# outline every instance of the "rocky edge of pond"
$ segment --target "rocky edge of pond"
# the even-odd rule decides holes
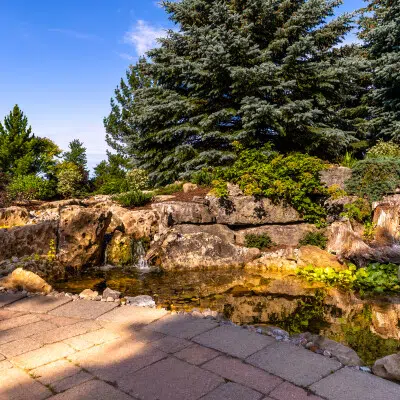
[[[361,267],[371,261],[400,263],[400,194],[394,194],[373,205],[374,237],[367,242],[363,236],[363,226],[340,216],[345,206],[353,201],[351,196],[325,202],[329,225],[325,230],[328,240],[326,251],[314,246],[298,246],[305,233],[318,231],[317,227],[304,221],[296,210],[284,203],[273,203],[269,199],[245,196],[236,185],[228,185],[229,198],[222,200],[210,194],[200,194],[192,184],[184,186],[186,194],[183,201],[173,195],[157,196],[150,207],[131,209],[124,208],[115,203],[110,196],[98,196],[88,199],[73,199],[0,209],[0,275],[15,274],[4,279],[14,279],[18,282],[18,275],[25,271],[36,273],[42,278],[63,275],[67,269],[79,270],[83,268],[100,266],[105,263],[117,266],[137,264],[137,244],[144,250],[143,259],[167,271],[242,268],[249,271],[257,270],[267,277],[280,277],[270,284],[275,292],[290,296],[313,294],[321,285],[299,283],[294,273],[297,269],[307,266],[345,268],[344,261],[352,261]],[[284,340],[292,340],[312,350],[330,356],[337,352],[336,357],[346,364],[346,357],[354,364],[359,364],[352,350],[338,343],[307,334],[297,337],[278,334]],[[399,337],[400,305],[393,300],[377,306],[375,332],[384,337]],[[333,167],[323,172],[322,180],[328,187],[334,184],[342,189],[352,170],[342,167]],[[378,360],[373,370],[377,374],[392,379],[400,379],[393,365],[398,365],[398,358],[394,355]],[[262,250],[244,247],[247,234],[267,234],[275,244],[274,248]],[[100,301],[125,302],[111,294],[105,297],[87,291],[80,295]],[[364,303],[359,299],[345,299],[339,296],[332,301],[345,308],[347,303],[358,309]],[[34,291],[26,287],[27,292],[35,291],[48,293],[50,289],[44,279]],[[384,318],[381,309],[390,310]],[[25,287],[17,283],[14,287]]]

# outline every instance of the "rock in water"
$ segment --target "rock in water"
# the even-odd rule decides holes
[[[141,296],[131,297],[126,297],[126,302],[131,305],[139,307],[155,307],[155,302],[151,296],[145,295],[139,295]]]
[[[103,292],[103,298],[108,299],[106,298],[110,297],[114,300],[119,299],[121,295],[121,292],[108,288],[106,288]]]
[[[98,296],[98,292],[90,289],[84,289],[79,295],[80,298],[82,299],[86,299],[93,300]]]
[[[386,379],[395,380],[400,381],[400,353],[390,355],[377,360],[372,368],[372,372],[376,375]]]
[[[21,268],[17,268],[10,274],[6,277],[0,280],[0,286],[9,289],[21,289],[25,290],[29,292],[42,292],[47,294],[52,291],[52,287],[44,280],[36,274],[32,272],[25,270]]]

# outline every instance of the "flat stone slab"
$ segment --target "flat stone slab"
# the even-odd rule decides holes
[[[239,327],[233,326],[221,326],[196,337],[192,340],[204,346],[212,348],[239,358],[245,358],[269,345],[275,343],[275,339],[270,337],[251,332]]]
[[[180,351],[175,353],[175,357],[177,357],[191,364],[198,365],[202,364],[220,355],[220,353],[214,350],[201,346],[197,344],[193,344],[189,347],[187,347]]]
[[[269,394],[276,400],[323,400],[321,397],[311,394],[305,390],[292,384],[288,382],[284,382]],[[263,400],[268,400],[268,398]]]
[[[286,343],[273,342],[273,344],[247,358],[247,362],[257,367],[267,371],[297,385],[305,387],[323,378],[339,369],[342,365],[338,362],[332,359],[327,358],[300,347]]]
[[[115,303],[95,301],[83,300],[77,300],[64,305],[55,309],[48,314],[62,317],[74,318],[87,319],[94,319],[119,306]]]
[[[129,306],[122,306],[114,309],[104,314],[97,318],[99,321],[131,326],[134,327],[140,327],[149,324],[154,321],[164,316],[169,312],[163,309]],[[107,302],[102,304],[108,304]]]
[[[0,331],[0,344],[3,344],[14,341],[29,337],[37,333],[43,332],[55,329],[57,327],[51,323],[47,321],[42,321],[34,323],[28,325],[24,325],[4,331]]]
[[[62,297],[58,298],[47,296],[34,296],[32,297],[28,297],[14,303],[8,306],[7,305],[7,309],[14,311],[28,312],[33,313],[46,313],[59,307],[67,303],[72,301],[72,299],[68,297]]]
[[[140,399],[184,400],[195,400],[208,393],[224,382],[224,380],[216,375],[195,366],[174,358],[170,358],[160,361],[141,370],[118,381],[118,386],[124,391],[129,393],[134,397]]]
[[[80,385],[74,387],[64,392],[50,398],[49,400],[100,400],[132,400],[132,398],[124,393],[109,385],[104,382],[97,380],[93,380],[84,383]]]
[[[215,373],[231,381],[244,385],[257,391],[265,394],[269,393],[283,382],[281,379],[253,366],[243,362],[238,359],[225,356],[220,356],[201,366],[203,368]]]
[[[0,308],[8,305],[25,297],[27,296],[24,294],[19,293],[13,294],[3,293],[1,294],[0,295]]]
[[[211,320],[203,318],[197,318],[187,315],[168,315],[157,321],[149,325],[146,329],[148,329],[163,333],[168,335],[173,336],[184,339],[189,339],[193,337],[209,330],[219,325]]]
[[[329,400],[400,400],[400,385],[369,374],[347,368],[344,368],[325,378],[311,386],[311,390]]]
[[[229,382],[224,385],[220,386],[213,391],[202,398],[202,400],[259,400],[263,396],[259,393],[253,390],[233,382]]]
[[[0,400],[41,400],[50,397],[52,393],[44,386],[30,377],[27,373],[16,368],[9,368],[11,369],[2,370],[0,376]]]

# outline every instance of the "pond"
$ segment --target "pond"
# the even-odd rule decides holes
[[[101,292],[107,287],[120,291],[125,296],[150,295],[155,299],[157,306],[176,311],[186,311],[211,309],[238,324],[275,325],[287,330],[291,333],[299,333],[307,331],[320,334],[343,343],[353,348],[368,366],[377,359],[400,351],[400,323],[395,312],[397,305],[393,300],[377,299],[364,301],[352,295],[329,289],[320,284],[305,282],[296,277],[247,271],[242,269],[199,271],[167,272],[155,271],[144,274],[134,268],[114,268],[102,267],[70,274],[63,279],[51,283],[56,290],[78,294],[83,290],[89,288]]]

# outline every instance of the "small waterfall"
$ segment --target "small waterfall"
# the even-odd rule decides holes
[[[141,240],[140,242],[140,240],[135,243],[134,250],[135,261],[136,261],[134,266],[140,271],[143,272],[149,272],[151,269],[151,267],[146,259],[146,251]]]

